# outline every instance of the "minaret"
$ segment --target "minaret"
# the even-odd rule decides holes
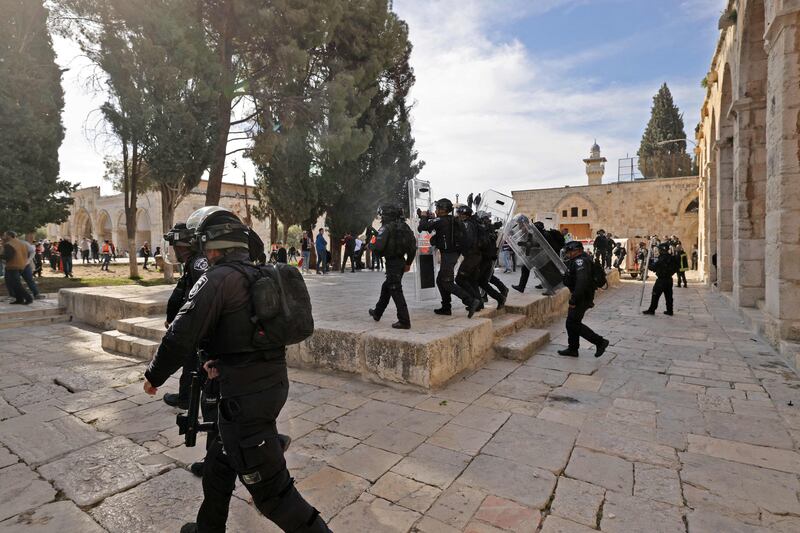
[[[589,185],[598,185],[602,183],[604,172],[605,163],[607,159],[601,156],[600,148],[596,141],[591,148],[590,157],[583,160],[586,165],[586,170]]]

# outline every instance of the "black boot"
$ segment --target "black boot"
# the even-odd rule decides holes
[[[196,523],[186,523],[181,527],[180,532],[181,533],[197,533],[198,531],[198,527]]]
[[[667,310],[663,312],[665,313],[663,314],[670,316],[674,315],[672,310]]]
[[[189,468],[191,473],[198,477],[202,477],[204,472],[204,461],[199,461],[191,464]]]
[[[452,313],[451,308],[447,308],[443,307],[434,310],[434,313],[438,315],[443,315],[448,316],[452,315]]]
[[[578,349],[567,348],[566,349],[560,350],[557,353],[562,356],[574,357],[578,357],[579,356]]]
[[[473,299],[468,309],[468,318],[472,318],[477,310],[481,307],[482,303],[479,299]]]
[[[524,293],[524,288],[521,287],[517,285],[512,285],[512,288],[516,290],[521,293]]]
[[[505,300],[505,297],[506,299],[509,292],[509,290],[507,286],[503,286],[501,293]]]
[[[408,323],[404,323],[399,321],[394,323],[393,323],[391,327],[395,329],[411,329],[411,325]]]
[[[189,400],[185,398],[181,398],[179,394],[171,393],[166,393],[163,398],[164,403],[170,406],[185,410],[189,408]]]
[[[603,339],[600,343],[596,345],[596,348],[595,357],[598,357],[602,356],[608,347],[610,343],[611,342],[607,339]]]
[[[382,316],[376,313],[375,309],[369,309],[369,314],[376,322],[380,320]]]
[[[501,299],[498,301],[497,310],[501,310],[505,307],[506,299],[505,295],[501,295]]]
[[[646,315],[654,315],[655,313],[655,311],[651,309],[648,309],[642,312],[642,313]]]

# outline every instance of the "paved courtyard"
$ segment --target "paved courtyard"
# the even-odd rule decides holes
[[[560,323],[552,326],[552,342],[523,364],[498,359],[444,389],[430,394],[400,391],[344,376],[293,370],[290,397],[278,426],[295,439],[286,457],[300,490],[321,512],[335,532],[591,532],[800,532],[800,380],[766,344],[751,335],[720,297],[699,286],[677,290],[676,316],[643,317],[637,307],[640,284],[627,283],[602,295],[587,322],[611,339],[612,347],[599,361],[587,350],[577,361],[554,355],[566,340]],[[142,362],[103,352],[98,331],[74,323],[0,330],[0,532],[174,532],[195,516],[201,496],[200,481],[184,469],[204,448],[185,449],[173,423],[177,411],[141,392]],[[277,531],[249,505],[247,494],[240,486],[233,501],[229,532]],[[175,390],[174,377],[164,390]]]

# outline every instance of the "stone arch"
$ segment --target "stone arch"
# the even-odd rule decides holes
[[[107,240],[113,240],[113,226],[111,217],[106,210],[100,210],[97,219],[97,237],[100,242]]]
[[[146,242],[152,246],[152,236],[151,232],[152,228],[151,218],[147,209],[141,208],[137,210],[136,219],[136,237],[135,241],[137,250]]]
[[[81,207],[77,212],[74,218],[74,226],[75,234],[73,237],[77,239],[92,238],[92,224],[91,217],[85,208]]]
[[[720,291],[729,292],[733,290],[733,233],[734,217],[733,213],[734,205],[734,123],[731,114],[731,107],[733,100],[733,76],[730,64],[726,63],[724,67],[720,87],[720,104],[718,116],[717,137],[715,141],[716,152],[717,190],[716,216],[717,236],[717,283]]]
[[[763,0],[750,0],[745,4],[741,26],[742,30],[739,53],[737,99],[731,104],[737,120],[734,127],[733,216],[733,299],[739,306],[754,307],[764,298],[765,272],[764,264],[766,211],[766,165],[767,161],[766,128],[767,55],[764,48],[765,14]]]
[[[699,207],[699,195],[698,191],[694,190],[685,194],[680,200],[678,204],[677,211],[678,216],[682,216],[685,214],[693,213],[696,214]],[[695,208],[690,210],[690,204],[694,204]]]

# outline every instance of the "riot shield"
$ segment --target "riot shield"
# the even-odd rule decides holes
[[[485,192],[481,195],[481,203],[476,207],[476,211],[479,210],[489,212],[492,218],[492,222],[502,222],[504,228],[511,218],[515,208],[515,200],[511,197],[490,189]],[[499,232],[497,245],[499,246],[503,236],[502,232]]]
[[[436,285],[436,264],[434,250],[430,243],[431,234],[427,232],[418,232],[419,217],[417,215],[417,209],[426,212],[434,210],[430,182],[417,179],[413,179],[408,183],[409,203],[409,224],[414,231],[417,238],[417,254],[415,258],[415,266],[413,273],[415,288],[415,297],[417,301],[436,299],[439,295]]]
[[[508,222],[503,232],[503,236],[514,251],[520,261],[535,274],[544,288],[551,291],[560,288],[563,284],[563,276],[567,270],[559,255],[553,250],[539,230],[523,215],[517,215]]]

